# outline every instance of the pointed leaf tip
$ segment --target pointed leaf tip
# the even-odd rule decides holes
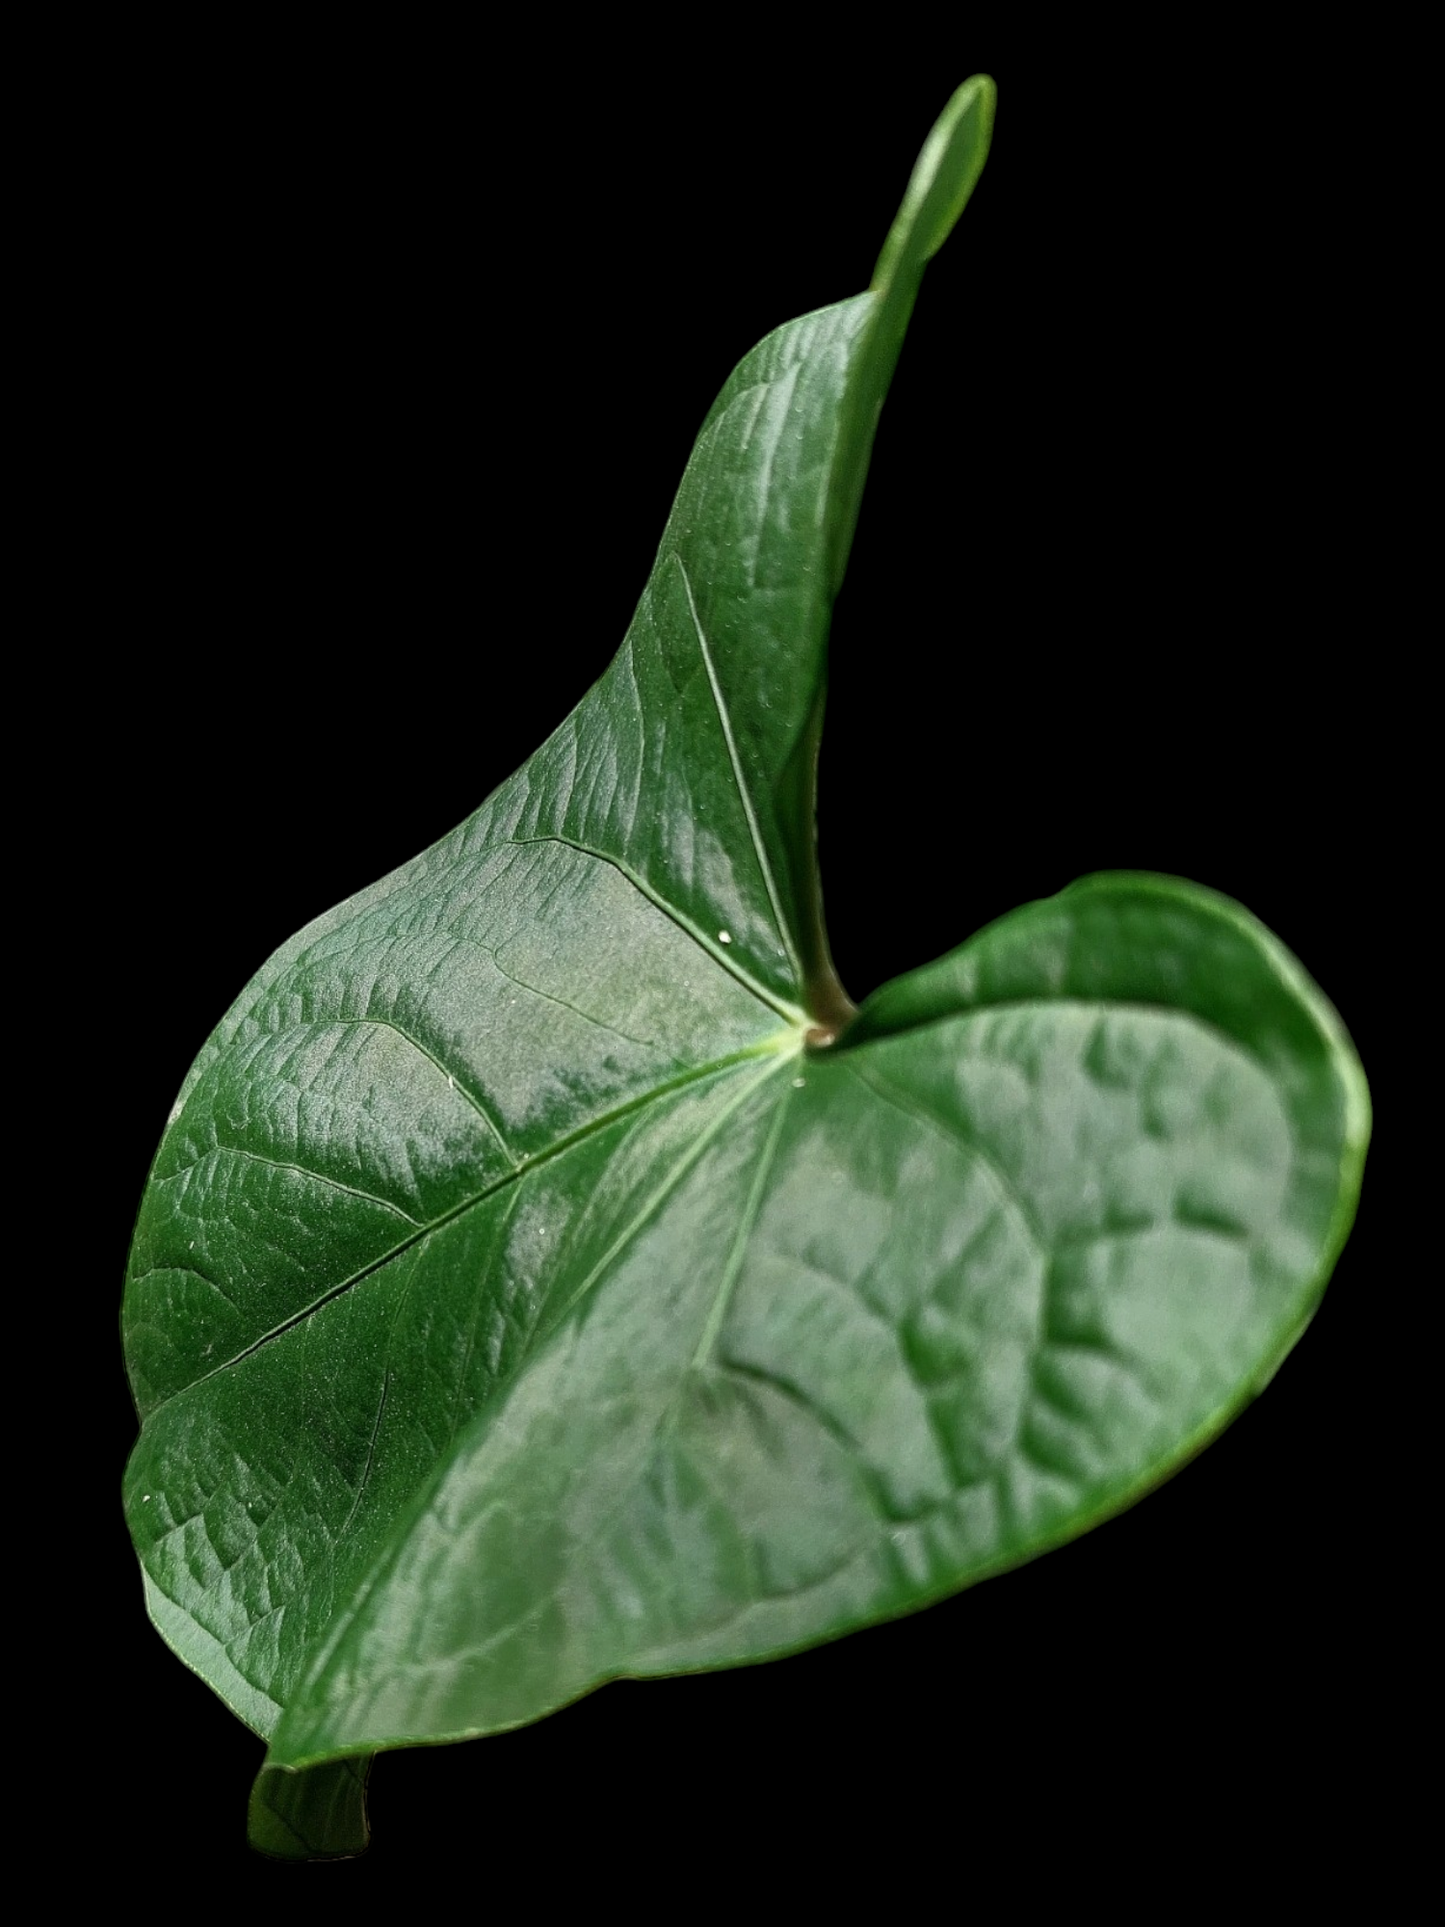
[[[965,81],[955,92],[926,140],[874,272],[873,286],[880,290],[906,275],[915,280],[949,235],[973,191],[989,151],[997,91],[989,75],[976,75]]]

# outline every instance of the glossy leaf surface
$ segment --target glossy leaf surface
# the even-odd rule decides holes
[[[613,667],[546,745],[451,838],[304,931],[263,969],[209,1043],[181,1094],[142,1205],[126,1299],[127,1354],[145,1426],[126,1481],[130,1515],[161,1632],[272,1745],[253,1806],[253,1837],[270,1852],[335,1852],[359,1841],[360,1757],[383,1745],[496,1731],[534,1718],[608,1678],[728,1664],[786,1651],[916,1606],[1073,1535],[1167,1474],[1253,1395],[1306,1321],[1350,1222],[1368,1123],[1363,1081],[1337,1021],[1295,963],[1244,911],[1160,877],[1094,877],[878,992],[855,1018],[828,963],[811,837],[828,612],[841,577],[873,429],[925,260],[947,234],[984,162],[993,92],[977,81],[961,89],[925,151],[869,293],[781,328],[741,363],[703,427],[633,626]],[[275,1769],[342,1759],[296,1782]]]

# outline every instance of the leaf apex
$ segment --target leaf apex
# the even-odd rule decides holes
[[[875,269],[872,286],[883,291],[899,280],[915,279],[951,233],[976,184],[988,155],[998,91],[990,75],[981,74],[970,77],[955,91],[927,137]]]

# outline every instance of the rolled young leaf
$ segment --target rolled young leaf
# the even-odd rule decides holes
[[[143,1201],[126,1300],[127,1355],[145,1425],[126,1487],[155,1621],[172,1644],[272,1746],[253,1807],[258,1845],[302,1854],[360,1845],[360,1758],[381,1746],[492,1732],[529,1720],[609,1678],[729,1664],[791,1650],[918,1605],[1069,1537],[1155,1483],[1233,1415],[1299,1333],[1350,1223],[1368,1121],[1362,1078],[1338,1022],[1291,958],[1237,906],[1167,879],[1104,876],[1017,914],[853,1010],[829,963],[811,840],[826,638],[877,415],[924,265],[965,203],[988,147],[992,86],[961,88],[927,145],[869,293],[779,329],[742,362],[704,424],[633,625],[611,670],[528,764],[441,845],[305,930],[268,963],[218,1029],[183,1089]],[[315,1796],[274,1794],[288,1767],[330,1775]]]

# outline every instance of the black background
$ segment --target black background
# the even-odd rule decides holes
[[[720,45],[487,43],[198,46],[108,123],[89,210],[93,292],[108,316],[89,365],[95,585],[106,613],[99,695],[113,717],[96,855],[121,904],[105,965],[122,1007],[111,1197],[95,1219],[100,1299],[117,1298],[129,1224],[172,1097],[208,1031],[269,952],[303,922],[444,834],[529,752],[604,668],[626,626],[697,426],[735,360],[772,325],[863,289],[920,143],[959,78],[992,70],[1001,90],[993,154],[972,205],[928,275],[884,420],[836,626],[819,833],[836,962],[855,998],[1016,905],[1102,867],[1168,870],[1238,897],[1293,948],[1343,1014],[1371,1071],[1365,929],[1378,917],[1377,808],[1359,771],[1377,726],[1336,451],[1350,403],[1338,301],[1340,242],[1364,216],[1339,183],[1325,215],[1312,186],[1310,78],[1250,50],[1179,43],[1110,53],[1045,45],[976,11],[925,51],[831,50],[718,21]],[[1295,1800],[1321,1820],[1357,1786],[1377,1689],[1360,1624],[1373,1619],[1379,1335],[1368,1181],[1358,1229],[1319,1316],[1264,1398],[1175,1481],[1076,1545],[915,1617],[784,1662],[727,1674],[609,1689],[529,1730],[484,1744],[383,1758],[372,1782],[376,1845],[350,1879],[537,1866],[558,1882],[638,1880],[667,1840],[748,1884],[768,1853],[796,1867],[979,1855],[1005,1823],[1117,1856],[1147,1834],[1197,1870],[1233,1856]],[[243,1848],[244,1797],[261,1748],[150,1632],[114,1492],[135,1426],[116,1349],[104,1353],[97,1395],[109,1438],[94,1555],[97,1663],[83,1691],[108,1703],[104,1811],[144,1860],[284,1882]]]

